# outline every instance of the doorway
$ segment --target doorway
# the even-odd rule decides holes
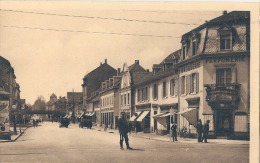
[[[220,137],[222,136],[225,137],[229,137],[233,130],[233,114],[232,110],[218,110],[216,116],[216,135]]]

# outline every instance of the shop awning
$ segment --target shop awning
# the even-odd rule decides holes
[[[153,116],[154,120],[155,119],[161,124],[165,127],[167,126],[166,119],[169,115],[170,117],[170,113],[160,113],[158,114]]]
[[[133,121],[142,113],[140,112],[136,112],[130,119],[129,121]]]
[[[67,115],[66,115],[62,118],[67,118],[69,116]]]
[[[149,111],[144,111],[137,119],[136,121],[140,122],[148,115]]]
[[[70,118],[71,116],[72,115],[68,115],[67,118]]]
[[[192,125],[196,125],[197,123],[197,109],[195,108],[189,108],[185,110],[177,113],[175,114],[179,114],[186,118],[188,122]]]
[[[96,113],[94,112],[91,113],[90,112],[88,116],[92,116]]]
[[[80,118],[86,113],[83,112],[77,117]]]

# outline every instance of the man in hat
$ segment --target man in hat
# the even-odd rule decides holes
[[[177,139],[177,125],[178,124],[174,123],[173,124],[171,127],[172,132],[173,142],[175,141],[179,141]]]
[[[122,149],[124,149],[123,146],[123,142],[125,139],[125,143],[127,147],[127,149],[131,150],[132,149],[129,145],[128,133],[129,127],[126,117],[126,113],[125,112],[121,112],[121,116],[118,121],[118,125],[120,136],[120,149],[124,150]]]

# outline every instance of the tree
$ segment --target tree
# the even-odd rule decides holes
[[[40,95],[39,97],[38,95],[38,97],[34,103],[32,107],[33,110],[46,110],[46,103],[44,97]]]

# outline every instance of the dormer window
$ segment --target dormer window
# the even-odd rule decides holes
[[[186,54],[187,48],[188,47],[184,46],[182,48],[182,59],[184,60],[186,58]]]
[[[220,33],[220,50],[231,50],[232,44],[231,46],[232,40],[232,33],[230,32],[225,33],[227,32],[223,33]]]
[[[192,42],[192,54],[193,56],[196,55],[197,49],[197,42],[198,41],[194,40]]]
[[[219,50],[221,51],[228,50],[232,50],[232,38],[234,34],[235,36],[235,29],[230,26],[226,24],[222,25],[218,30],[219,40]]]

